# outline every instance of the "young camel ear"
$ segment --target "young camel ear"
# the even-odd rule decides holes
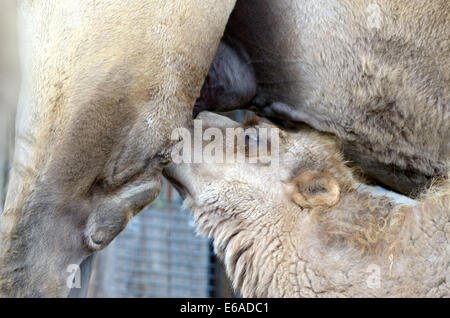
[[[291,199],[298,205],[303,208],[328,207],[334,206],[339,201],[340,195],[340,187],[336,179],[331,175],[329,173],[316,171],[307,171],[295,178],[292,183]]]

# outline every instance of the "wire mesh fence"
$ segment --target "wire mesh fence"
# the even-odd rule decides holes
[[[175,199],[167,200],[171,188],[166,185],[165,190],[151,207],[142,212],[132,220],[126,229],[119,235],[109,247],[98,255],[94,265],[94,270],[88,296],[93,297],[200,297],[233,296],[220,264],[214,256],[210,241],[206,238],[196,235],[192,217],[188,211],[181,209],[179,197],[175,195]]]
[[[19,86],[18,65],[16,30],[16,0],[2,0],[0,3],[0,40],[2,44],[0,48],[0,163],[1,167],[0,176],[0,214],[2,210],[6,194],[6,190],[13,151],[14,125],[14,115],[17,102]]]

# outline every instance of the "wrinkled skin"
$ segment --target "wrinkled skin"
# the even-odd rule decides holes
[[[16,126],[16,152],[4,211],[0,217],[0,296],[29,297],[68,296],[68,265],[78,265],[91,254],[107,246],[134,215],[154,200],[161,189],[161,170],[169,161],[167,150],[170,145],[170,134],[173,129],[184,125],[191,116],[192,109],[234,4],[232,0],[208,1],[198,0],[176,1],[105,0],[93,1],[76,0],[66,1],[41,0],[37,1],[19,1],[19,16],[22,81]]]
[[[279,156],[279,169],[274,169],[268,164],[227,162],[220,163],[187,163],[173,164],[164,169],[164,173],[185,199],[185,203],[192,211],[198,232],[213,239],[215,251],[222,259],[235,288],[245,297],[450,297],[450,185],[448,180],[433,188],[417,202],[407,198],[404,205],[394,193],[387,196],[358,181],[343,161],[333,140],[304,126],[297,134],[280,131]],[[199,115],[205,129],[213,127],[224,130],[229,127],[239,127],[238,123],[215,114],[205,112]],[[259,129],[271,125],[260,123],[253,126]]]
[[[196,105],[195,114],[206,109],[213,111],[227,111],[239,108],[251,109],[282,127],[295,129],[305,123],[320,131],[332,133],[341,138],[346,157],[362,167],[368,175],[397,191],[410,195],[417,194],[434,176],[445,175],[445,162],[450,156],[450,58],[448,50],[450,2],[446,0],[426,1],[403,1],[345,0],[319,1],[250,0],[238,2],[229,20],[225,34],[203,87],[201,96]]]

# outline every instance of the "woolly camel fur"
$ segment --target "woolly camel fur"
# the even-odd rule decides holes
[[[234,287],[245,297],[447,297],[450,293],[450,183],[448,179],[437,183],[426,192],[415,205],[397,204],[389,198],[372,191],[355,178],[337,150],[334,140],[305,127],[296,133],[280,132],[279,169],[274,169],[268,164],[226,163],[173,164],[163,171],[184,197],[186,206],[192,209],[198,231],[213,239],[215,252],[222,258]],[[202,113],[203,127],[237,127],[237,123],[211,113]],[[267,127],[266,123],[259,123],[252,127]]]

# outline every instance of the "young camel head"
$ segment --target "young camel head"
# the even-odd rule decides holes
[[[259,143],[271,145],[273,159],[275,139],[279,138],[278,167],[271,166],[267,161],[254,163],[237,161],[185,163],[173,164],[163,172],[185,199],[185,204],[192,210],[198,231],[213,239],[215,251],[223,260],[234,287],[247,297],[333,297],[350,296],[354,297],[409,296],[449,296],[450,223],[450,192],[448,182],[419,202],[392,193],[387,196],[358,181],[342,159],[332,139],[306,127],[295,133],[280,132],[267,140],[262,137],[253,138]],[[239,124],[221,116],[203,112],[199,117],[205,130],[214,127],[224,130],[229,127],[237,128]],[[250,127],[260,131],[269,124],[247,122],[242,125],[244,136]],[[246,147],[234,147],[235,152],[243,151],[248,159],[252,159]]]

